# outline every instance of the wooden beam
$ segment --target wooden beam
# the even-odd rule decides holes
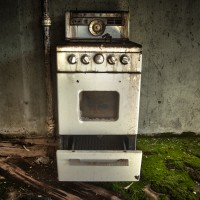
[[[55,149],[57,149],[58,145],[58,140],[51,139],[45,138],[19,138],[21,139],[14,138],[16,139],[2,140],[0,142],[0,150],[1,148],[0,155],[2,157],[14,156],[23,157],[42,157],[48,155],[51,151],[49,150],[53,149],[55,153]]]
[[[82,200],[79,197],[72,194],[66,192],[60,189],[47,184],[43,182],[37,180],[28,175],[25,171],[15,165],[9,164],[4,161],[0,161],[0,171],[3,175],[13,179],[16,181],[20,182],[23,184],[29,185],[31,188],[35,189],[43,194],[58,200]]]
[[[0,150],[1,148],[0,155],[2,157],[16,156],[21,157],[37,157],[46,156],[48,152],[47,151],[47,147],[40,145],[33,145],[29,146],[21,144],[22,145],[17,144],[13,144],[9,142],[0,142]]]
[[[18,182],[26,186],[28,185],[30,188],[40,193],[50,197],[56,200],[76,200],[87,199],[98,200],[102,199],[109,200],[121,200],[121,198],[119,197],[111,191],[109,191],[105,189],[91,184],[83,183],[67,183],[65,184],[56,180],[55,179],[54,185],[46,183],[40,180],[37,180],[33,175],[28,173],[21,168],[16,165],[15,160],[11,159],[12,160],[0,160],[0,174],[6,178],[9,179],[13,180],[14,182]],[[61,188],[65,188],[68,192],[65,191]],[[23,166],[23,161],[20,161],[21,163]]]

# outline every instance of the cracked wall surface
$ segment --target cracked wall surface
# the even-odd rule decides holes
[[[140,114],[139,133],[152,133],[173,132],[177,133],[190,132],[200,133],[200,88],[200,23],[200,1],[196,0],[192,1],[187,0],[167,1],[162,0],[146,1],[136,1],[130,1],[131,15],[131,24],[130,29],[131,39],[143,45],[143,65],[142,80],[141,101]]]
[[[21,0],[15,1],[10,0],[6,1],[0,1],[0,22],[1,26],[0,37],[0,100],[0,133],[11,134],[27,134],[31,135],[40,134],[42,135],[46,133],[46,99],[44,79],[44,69],[43,65],[44,61],[43,56],[43,45],[41,23],[40,19],[41,15],[41,7],[38,1],[29,1]]]

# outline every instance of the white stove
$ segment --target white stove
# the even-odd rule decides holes
[[[136,150],[136,138],[138,131],[139,110],[140,88],[141,74],[142,52],[141,45],[129,41],[127,37],[128,33],[128,12],[109,13],[79,12],[68,12],[66,15],[66,37],[67,41],[65,44],[57,46],[57,79],[58,113],[58,123],[61,146],[57,153],[58,176],[60,181],[139,181],[142,156],[142,152]]]

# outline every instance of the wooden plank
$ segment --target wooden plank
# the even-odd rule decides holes
[[[6,144],[4,143],[9,143],[14,145],[15,144],[30,144],[28,145],[32,144],[49,146],[58,146],[59,142],[59,141],[52,138],[16,138],[14,139],[1,139],[0,144],[0,146]]]
[[[1,150],[0,152],[0,156],[5,157],[11,156],[28,157],[38,157],[45,156],[51,152],[54,151],[55,153],[55,150],[58,146],[58,141],[53,139],[37,138],[17,138],[13,139],[5,140],[1,140],[0,145]]]
[[[25,171],[18,167],[14,165],[9,164],[4,161],[0,161],[0,171],[3,172],[3,173],[5,177],[5,173],[10,179],[11,176],[11,178],[28,185],[34,189],[35,189],[43,194],[58,200],[82,200],[79,197],[72,194],[66,192],[60,189],[47,184],[43,182],[37,180],[29,176]]]
[[[48,152],[47,151],[47,147],[46,147],[42,145],[31,145],[33,146],[20,145],[16,144],[14,145],[11,143],[2,143],[1,141],[0,146],[1,150],[0,152],[0,156],[3,157],[17,156],[20,157],[37,157],[46,156]]]
[[[50,185],[41,181],[37,180],[30,174],[25,171],[16,165],[17,164],[9,163],[13,161],[11,160],[8,164],[6,160],[0,160],[0,171],[1,175],[16,182],[19,182],[24,185],[31,187],[31,189],[36,190],[41,193],[54,199],[59,200],[79,200],[83,199],[102,200],[100,199],[109,200],[122,200],[112,192],[100,187],[85,183],[74,183],[66,184],[65,188],[70,192],[65,191],[59,187],[59,182],[54,181],[56,186]],[[60,183],[62,186],[63,188],[63,183]]]
[[[83,183],[75,183],[79,188],[83,188],[81,189],[89,192],[91,192],[92,191],[96,193],[96,195],[98,195],[102,197],[104,198],[102,199],[115,200],[120,200],[122,199],[112,192],[105,189],[91,184]]]

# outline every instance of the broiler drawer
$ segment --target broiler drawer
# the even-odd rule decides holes
[[[142,155],[142,151],[132,151],[134,150],[128,151],[89,151],[79,150],[75,151],[67,150],[57,150],[57,159],[58,177],[59,181],[96,181],[98,182],[103,181],[107,182],[108,181],[138,181],[139,179],[141,165]]]

